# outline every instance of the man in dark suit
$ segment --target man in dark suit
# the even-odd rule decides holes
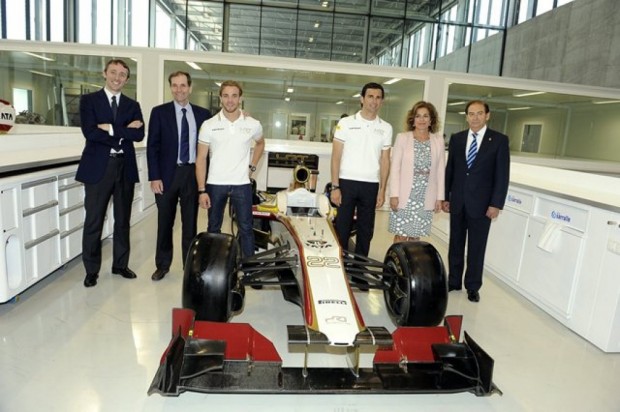
[[[463,281],[464,259],[465,246],[467,240],[467,267],[464,279],[464,283],[468,293],[468,299],[474,303],[480,300],[479,290],[481,286],[485,252],[491,221],[498,216],[505,203],[509,182],[510,155],[508,137],[496,131],[489,129],[486,124],[490,117],[489,107],[485,102],[476,100],[468,103],[466,107],[466,118],[470,129],[455,134],[451,137],[445,179],[445,200],[443,210],[450,213],[449,266],[449,290],[461,290]]]
[[[173,255],[173,229],[178,202],[180,203],[182,227],[182,254],[184,262],[191,243],[197,232],[198,194],[195,174],[196,148],[198,132],[203,122],[212,116],[207,109],[188,103],[192,90],[192,80],[189,73],[179,71],[169,75],[169,85],[174,100],[153,108],[149,120],[147,150],[148,171],[151,189],[154,193],[158,210],[158,224],[155,259],[156,269],[152,276],[152,280],[159,281],[169,272]]]
[[[138,171],[133,143],[141,141],[144,137],[144,126],[142,113],[139,104],[134,100],[120,93],[129,78],[130,70],[126,63],[119,59],[113,59],[107,62],[104,72],[105,87],[99,91],[81,96],[80,104],[80,116],[82,132],[86,140],[85,145],[76,175],[76,180],[84,183],[85,193],[84,205],[85,209],[85,218],[82,245],[82,257],[86,272],[84,286],[91,287],[96,285],[101,264],[101,242],[102,230],[110,198],[113,197],[113,212],[114,216],[112,273],[130,279],[135,278],[136,274],[128,268],[130,248],[129,230],[135,183],[139,181]]]

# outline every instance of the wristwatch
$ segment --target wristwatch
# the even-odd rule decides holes
[[[256,170],[256,166],[255,166],[251,164],[250,163],[249,168],[251,172],[255,172]]]
[[[336,190],[340,190],[340,186],[332,184],[331,189],[332,191]]]
[[[204,194],[205,194],[208,192],[204,189],[199,189],[198,192],[199,195]]]

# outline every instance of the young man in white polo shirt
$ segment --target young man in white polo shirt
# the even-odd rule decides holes
[[[254,238],[252,226],[252,189],[250,178],[264,150],[265,143],[260,122],[244,114],[240,109],[242,89],[239,83],[229,80],[222,83],[219,92],[222,110],[216,115],[202,124],[198,139],[196,170],[200,207],[208,209],[208,233],[220,233],[226,204],[229,197],[235,210],[239,231],[241,247],[243,257],[254,255]],[[206,167],[206,160],[211,151],[208,177]],[[250,160],[252,142],[256,143]]]
[[[331,201],[339,207],[335,227],[341,246],[347,248],[355,213],[357,209],[357,228],[355,254],[368,256],[372,237],[374,232],[375,209],[383,205],[390,164],[390,150],[392,142],[392,126],[379,118],[378,114],[384,98],[384,89],[379,83],[367,83],[362,90],[360,100],[362,107],[356,114],[340,119],[334,135],[331,165],[332,184]]]

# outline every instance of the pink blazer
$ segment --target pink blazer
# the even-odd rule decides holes
[[[414,144],[413,131],[398,133],[392,152],[389,182],[389,189],[390,197],[399,197],[399,202],[398,207],[403,208],[406,206],[411,190],[413,182],[414,162]],[[440,134],[430,133],[431,159],[431,166],[427,190],[424,202],[424,206],[426,210],[433,210],[437,200],[444,200],[445,153],[444,140]]]

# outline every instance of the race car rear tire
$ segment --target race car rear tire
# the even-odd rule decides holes
[[[420,241],[416,242],[403,242],[393,244],[386,253],[384,263],[389,276],[385,279],[390,279],[388,287],[383,293],[389,314],[395,324],[401,326],[436,326],[443,320],[447,306],[448,294],[445,269],[440,255],[432,245],[426,242]]]
[[[227,322],[238,305],[236,301],[238,297],[234,289],[237,284],[237,271],[239,259],[239,249],[237,241],[233,236],[226,234],[215,234],[203,232],[197,235],[193,241],[187,256],[183,283],[182,302],[183,307],[194,310],[196,314],[196,319],[201,320]]]

